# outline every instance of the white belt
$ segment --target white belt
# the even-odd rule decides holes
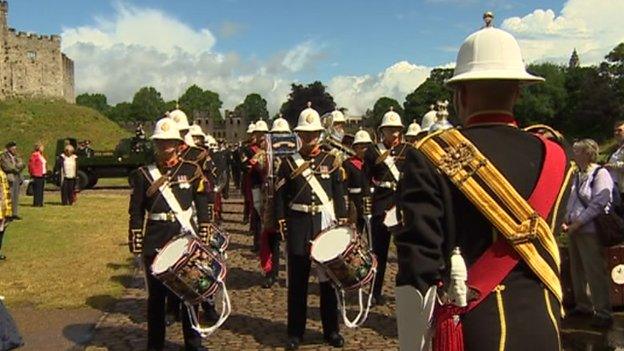
[[[351,194],[360,194],[362,192],[362,188],[349,188],[348,191]]]
[[[291,210],[301,212],[308,213],[313,215],[322,211],[326,209],[328,209],[328,210],[333,208],[333,201],[332,201],[325,205],[319,204],[321,205],[314,205],[302,204],[294,203],[289,206]]]
[[[389,181],[385,181],[377,184],[377,187],[389,189],[394,190],[396,190],[397,185],[396,182]]]
[[[172,212],[164,212],[162,213],[149,213],[148,215],[148,219],[151,220],[156,221],[160,221],[175,222],[176,220],[175,214]]]

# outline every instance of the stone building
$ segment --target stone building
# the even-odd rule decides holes
[[[19,96],[59,98],[73,103],[75,99],[74,80],[74,62],[61,52],[61,37],[57,35],[40,35],[18,31],[8,26],[8,12],[9,6],[7,1],[0,1],[0,99]]]

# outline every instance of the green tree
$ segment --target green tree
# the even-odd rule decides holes
[[[585,138],[590,137],[602,142],[611,137],[613,121],[621,115],[621,106],[618,101],[617,91],[612,87],[610,77],[600,74],[598,67],[583,67],[568,69],[566,77],[567,103],[563,114],[562,129],[569,138]]]
[[[531,65],[527,69],[533,74],[545,78],[545,82],[526,86],[522,88],[521,96],[514,110],[514,114],[520,125],[525,126],[539,123],[549,125],[560,130],[563,126],[564,116],[562,116],[567,100],[567,93],[565,84],[566,80],[566,68],[550,63],[537,64]]]
[[[90,93],[84,93],[76,96],[76,104],[82,106],[90,107],[104,114],[108,114],[107,113],[111,107],[107,104],[107,98],[104,94],[98,93],[88,94]]]
[[[382,97],[376,101],[373,108],[372,113],[367,112],[366,117],[367,117],[364,121],[364,125],[365,127],[377,129],[381,123],[384,114],[388,112],[391,108],[400,115],[402,119],[404,124],[405,124],[404,110],[401,106],[397,100],[387,97]]]
[[[112,107],[111,107],[107,114],[108,118],[118,123],[133,121],[133,115],[132,104],[128,102],[122,102]]]
[[[439,100],[445,100],[452,101],[452,90],[445,86],[445,81],[452,77],[453,73],[453,69],[436,68],[431,71],[429,78],[411,93],[407,95],[403,105],[405,110],[404,122],[410,122],[414,119],[421,122],[423,115],[428,112],[431,104],[435,104]]]
[[[269,113],[267,109],[267,101],[260,95],[256,93],[253,93],[246,96],[243,102],[237,106],[234,111],[236,115],[241,117],[246,123],[250,123],[257,120],[261,118],[267,120],[269,117]]]
[[[222,118],[220,111],[222,104],[218,94],[208,90],[204,90],[197,85],[193,85],[186,90],[186,92],[178,99],[179,103],[180,109],[186,113],[189,117],[194,116],[196,112],[206,112],[215,120],[221,120]]]
[[[620,43],[605,57],[605,61],[600,66],[601,75],[608,77],[611,81],[613,88],[617,93],[618,103],[620,107],[620,119],[624,118],[621,111],[624,110],[624,43]]]
[[[132,120],[137,121],[141,121],[156,120],[162,116],[166,112],[165,103],[160,93],[154,87],[143,87],[134,95],[132,103]]]
[[[336,105],[332,95],[326,92],[326,88],[320,81],[316,81],[306,86],[299,84],[292,84],[288,100],[282,105],[280,111],[291,126],[296,126],[299,114],[306,108],[308,102],[312,102],[312,107],[322,115],[335,109]]]

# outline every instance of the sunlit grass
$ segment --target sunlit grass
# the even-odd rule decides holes
[[[128,195],[124,192],[91,192],[80,193],[77,204],[72,207],[60,206],[60,196],[58,192],[46,192],[45,197],[46,206],[42,208],[32,208],[32,197],[22,197],[20,215],[24,219],[12,223],[7,230],[2,252],[9,258],[0,264],[0,295],[4,295],[9,305],[32,305],[45,308],[69,308],[87,306],[97,307],[122,293],[123,287],[120,279],[129,274],[131,257],[126,248],[127,233],[127,207]]]

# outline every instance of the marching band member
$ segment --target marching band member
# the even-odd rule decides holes
[[[255,123],[250,123],[246,132],[248,140],[244,144],[240,146],[240,153],[241,175],[242,179],[241,184],[241,190],[244,198],[243,219],[243,223],[245,224],[249,223],[249,219],[253,208],[253,203],[249,175],[249,169],[246,167],[249,160],[254,154],[249,151],[249,147],[255,143],[254,130],[255,132]]]
[[[349,202],[349,216],[350,222],[356,225],[359,233],[362,233],[365,225],[364,216],[364,210],[363,197],[365,192],[363,188],[370,185],[363,172],[364,155],[372,143],[369,133],[364,130],[360,130],[356,133],[352,146],[356,154],[343,162],[342,167],[345,172],[345,176],[344,183],[347,191]]]
[[[346,224],[346,211],[339,171],[340,165],[333,156],[320,149],[319,140],[323,127],[318,113],[308,104],[308,108],[301,112],[295,131],[303,144],[299,152],[284,158],[278,172],[275,205],[280,231],[287,241],[288,264],[288,339],[285,349],[292,350],[298,349],[304,334],[307,316],[307,304],[308,284],[311,265],[309,242],[322,231],[329,228],[337,219],[339,224]],[[333,287],[327,278],[319,274],[321,317],[324,337],[327,343],[335,347],[342,347],[345,341],[339,332],[337,302]]]
[[[250,223],[250,229],[253,234],[253,252],[258,252],[260,248],[260,239],[262,223],[260,218],[262,198],[262,189],[264,181],[263,173],[258,163],[258,157],[256,157],[262,150],[261,144],[264,142],[265,134],[269,132],[267,122],[260,120],[255,123],[255,127],[253,133],[253,143],[245,149],[245,154],[247,158],[245,165],[249,182],[249,186],[251,194]]]
[[[421,122],[421,126],[422,132],[427,133],[429,133],[432,126],[436,123],[437,119],[437,114],[436,105],[431,104],[430,106],[430,110],[424,115]]]
[[[391,235],[384,221],[387,213],[395,204],[395,193],[403,168],[405,153],[410,146],[402,141],[402,132],[404,127],[399,114],[391,108],[383,117],[379,130],[382,135],[382,141],[367,150],[364,157],[364,172],[369,185],[363,189],[365,191],[364,202],[365,215],[372,214],[371,227],[372,245],[378,261],[378,269],[373,290],[374,303],[381,306],[385,303],[382,290]],[[375,188],[371,198],[370,194],[370,187]]]
[[[449,113],[448,112],[448,107],[449,103],[446,99],[445,101],[437,101],[437,105],[436,122],[430,127],[429,131],[432,132],[453,128],[453,126],[448,120]]]
[[[544,80],[526,72],[519,45],[510,33],[488,26],[467,37],[459,51],[454,75],[447,83],[454,91],[454,105],[464,128],[448,130],[430,135],[421,141],[418,148],[409,148],[399,194],[398,209],[403,228],[395,235],[399,266],[397,278],[397,317],[401,349],[418,350],[427,343],[428,325],[434,325],[434,350],[526,350],[528,345],[535,350],[561,350],[559,329],[562,292],[559,276],[559,251],[551,229],[560,227],[564,212],[570,175],[570,163],[566,150],[556,142],[518,129],[512,113],[522,85]],[[441,290],[440,285],[446,292],[439,294],[444,305],[436,307],[433,320],[429,320],[430,308],[436,304],[436,289]],[[452,272],[464,266],[455,277],[467,277],[465,284],[455,285]],[[487,12],[484,18],[491,21],[491,14]],[[455,288],[468,285],[470,290]]]
[[[175,298],[164,285],[151,274],[150,267],[157,254],[171,239],[180,234],[181,226],[178,216],[186,215],[196,207],[198,222],[198,233],[205,242],[209,235],[209,225],[211,216],[209,212],[208,199],[205,189],[205,180],[200,167],[196,164],[181,159],[177,152],[183,141],[174,121],[169,118],[163,118],[156,123],[155,130],[151,138],[154,142],[156,163],[141,167],[130,175],[133,188],[129,206],[129,248],[132,253],[142,256],[146,279],[148,298],[147,309],[148,331],[147,350],[163,350],[165,340],[165,298]],[[201,336],[192,329],[188,313],[182,315],[182,324],[186,350],[201,350]],[[160,190],[161,186],[171,188],[173,198],[167,198]],[[183,209],[184,213],[174,213],[170,204],[177,201],[179,207]],[[146,224],[144,229],[144,219]]]
[[[265,172],[265,186],[263,190],[262,223],[261,249],[260,251],[261,265],[265,273],[265,279],[262,287],[266,289],[271,288],[275,283],[278,277],[280,260],[280,243],[281,239],[275,215],[275,182],[274,174],[269,174]],[[273,135],[285,134],[289,135],[292,133],[289,126],[288,121],[280,116],[274,120],[270,132]],[[274,156],[272,169],[275,174],[281,165],[281,158]],[[266,151],[264,154],[265,159],[264,163],[267,170],[268,170],[269,155]]]
[[[184,142],[180,145],[179,154],[182,159],[189,162],[194,162],[202,166],[207,155],[207,151],[199,147],[195,143],[193,137],[189,132],[191,127],[189,124],[187,116],[183,111],[177,109],[168,113],[168,117],[175,121],[177,127]]]
[[[345,132],[344,128],[346,123],[346,119],[344,115],[341,111],[337,109],[333,111],[325,114],[320,118],[325,127],[325,130],[321,137],[321,147],[324,151],[328,152],[337,158],[341,164],[349,156],[353,155],[353,150],[344,144],[345,138]]]
[[[407,131],[405,135],[405,139],[406,143],[414,145],[419,140],[421,136],[424,136],[422,132],[422,130],[419,124],[415,121],[408,126],[408,127]]]

